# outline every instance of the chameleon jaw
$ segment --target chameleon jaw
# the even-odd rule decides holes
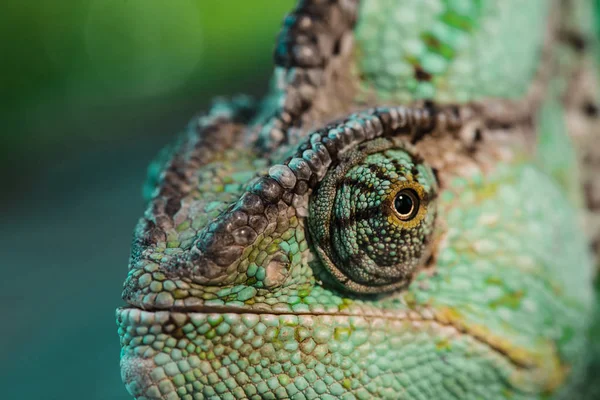
[[[121,338],[121,363],[122,377],[130,393],[137,398],[177,398],[198,393],[205,396],[243,393],[250,398],[254,394],[290,397],[305,384],[303,378],[314,367],[322,365],[324,376],[320,377],[329,393],[369,394],[369,385],[354,374],[364,371],[386,391],[386,378],[392,390],[425,361],[434,375],[443,373],[444,368],[451,368],[460,381],[461,371],[468,376],[481,368],[487,373],[474,380],[470,377],[472,384],[488,385],[487,378],[501,375],[508,386],[504,390],[526,393],[551,393],[565,380],[568,368],[560,363],[556,350],[549,342],[533,352],[519,348],[476,327],[460,326],[446,309],[438,313],[395,312],[374,314],[343,311],[336,313],[279,313],[274,310],[259,310],[230,307],[197,308],[193,311],[147,311],[125,307],[117,310],[117,321]],[[280,381],[280,374],[288,374],[286,383]],[[309,381],[318,394],[321,386]],[[466,364],[453,364],[459,359],[466,360]],[[384,376],[392,373],[392,383]]]

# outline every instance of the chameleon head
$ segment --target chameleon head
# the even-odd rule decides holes
[[[249,181],[240,171],[251,166],[256,157],[239,147],[202,167],[195,178],[217,187],[224,181],[235,186],[221,196],[230,200],[216,203],[214,191],[209,193],[209,202],[196,193],[186,197],[159,239],[152,224],[154,243],[134,251],[123,297],[132,305],[117,312],[122,348],[122,376],[131,394],[138,398],[161,398],[193,396],[290,397],[305,389],[313,396],[394,397],[398,389],[422,391],[437,398],[491,388],[494,394],[551,392],[566,379],[568,368],[579,368],[590,295],[585,286],[586,272],[571,274],[563,265],[588,265],[580,233],[572,223],[573,214],[563,194],[534,169],[511,161],[483,177],[480,164],[442,169],[435,175],[430,165],[440,161],[434,154],[458,139],[448,133],[461,128],[450,112],[397,107],[368,110],[317,131],[281,163],[250,170],[257,177]],[[434,118],[447,141],[425,139],[413,147],[406,141],[415,131],[432,128]],[[148,243],[148,221],[159,215],[156,198],[150,207],[156,212],[142,220],[137,233]],[[422,366],[429,368],[423,387],[417,377]],[[201,224],[207,209],[218,209],[217,215]],[[506,235],[516,225],[518,240]],[[231,182],[231,176],[241,176],[239,185]],[[461,169],[465,177],[449,178]],[[207,173],[212,167],[227,174]],[[168,244],[167,239],[180,243],[178,248]],[[515,195],[526,191],[527,199]]]
[[[544,31],[550,3],[542,0],[410,2],[368,1],[361,2],[361,18],[353,41],[353,25],[358,15],[358,2],[352,1],[302,1],[285,24],[275,55],[277,66],[272,92],[259,108],[244,99],[214,106],[208,115],[194,120],[179,141],[150,167],[147,212],[137,225],[123,297],[128,305],[118,310],[122,376],[129,392],[138,399],[329,398],[357,399],[484,398],[540,399],[574,386],[582,369],[593,298],[591,282],[592,264],[578,220],[577,204],[561,181],[572,178],[563,164],[568,146],[553,136],[562,125],[559,96],[541,94],[547,74],[534,77],[544,46]],[[535,135],[542,136],[548,169],[529,151]],[[368,108],[388,102],[407,106]],[[566,24],[551,27],[564,35]]]

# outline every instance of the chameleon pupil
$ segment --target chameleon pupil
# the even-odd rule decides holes
[[[406,220],[412,219],[416,214],[418,207],[418,200],[415,193],[410,190],[404,190],[399,192],[394,201],[394,207],[401,219]]]

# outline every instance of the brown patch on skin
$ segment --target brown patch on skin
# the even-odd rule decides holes
[[[174,338],[179,339],[181,339],[185,337],[186,336],[181,327],[177,327],[171,334]]]
[[[164,231],[157,227],[154,222],[150,220],[146,220],[146,225],[144,228],[144,233],[141,239],[142,243],[141,244],[145,247],[150,245],[155,244],[160,241],[166,241],[166,235]]]
[[[571,47],[576,51],[582,53],[587,49],[589,44],[587,39],[578,32],[570,30],[563,30],[558,33],[559,40],[564,42]]]
[[[424,70],[420,65],[416,65],[414,66],[414,70],[415,78],[419,81],[431,81],[432,77],[432,75]]]
[[[289,273],[289,266],[290,264],[286,256],[282,253],[277,253],[268,263],[265,269],[265,278],[263,282],[267,289],[272,289],[279,286],[283,284]]]
[[[431,168],[431,169],[436,181],[438,184],[439,185],[440,178],[439,177],[439,170],[436,168]],[[420,161],[422,162],[425,160]]]
[[[599,188],[595,186],[592,182],[586,182],[584,185],[584,189],[586,205],[590,211],[596,211],[600,210],[600,192]]]
[[[467,152],[473,154],[476,152],[478,145],[483,139],[483,133],[484,127],[482,126],[480,121],[475,121],[469,124],[468,124],[459,131],[459,137],[466,147]]]
[[[442,246],[443,241],[447,230],[445,224],[437,217],[436,223],[437,227],[436,234],[430,239],[430,243],[428,243],[427,247],[429,250],[428,254],[425,255],[425,260],[422,266],[415,271],[415,274],[422,272],[426,273],[428,276],[432,276],[436,274],[436,269],[439,252]]]
[[[592,118],[597,118],[599,113],[599,111],[598,107],[595,103],[591,101],[588,101],[583,104],[582,109],[583,112],[587,117]]]

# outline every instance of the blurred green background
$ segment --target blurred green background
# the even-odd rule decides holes
[[[194,114],[206,108],[213,96],[243,92],[260,95],[265,92],[272,67],[274,42],[284,15],[292,9],[294,1],[244,0],[50,0],[32,1],[2,0],[0,14],[0,198],[0,399],[129,399],[120,380],[118,340],[113,310],[122,303],[120,297],[134,224],[143,211],[141,188],[148,163],[165,143],[169,142]]]

